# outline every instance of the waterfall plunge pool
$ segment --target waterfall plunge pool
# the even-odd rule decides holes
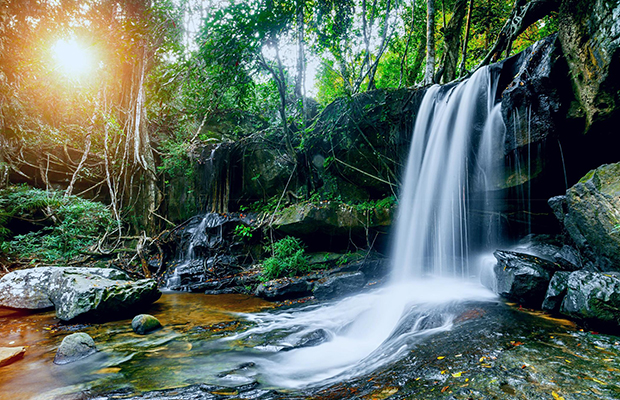
[[[0,398],[21,399],[133,398],[138,399],[357,399],[430,399],[451,398],[554,399],[553,392],[566,399],[620,399],[620,371],[616,368],[620,355],[620,338],[581,330],[570,322],[520,308],[491,297],[473,286],[459,289],[444,286],[455,297],[428,307],[433,301],[418,302],[418,294],[411,290],[402,315],[368,315],[367,322],[377,317],[376,324],[398,318],[397,326],[376,349],[354,345],[356,338],[347,338],[345,333],[357,331],[350,325],[364,323],[358,313],[370,310],[373,299],[387,299],[377,290],[332,303],[310,303],[278,307],[249,296],[167,293],[147,311],[162,320],[165,328],[143,337],[132,333],[129,319],[93,325],[60,325],[51,312],[19,316],[4,309],[0,315],[3,345],[29,345],[25,358],[2,368],[0,378]],[[73,331],[87,332],[94,338],[99,350],[97,354],[72,364],[58,366],[51,363],[62,338]],[[340,372],[335,352],[344,352],[361,359]],[[329,348],[335,331],[351,342],[347,347]],[[322,374],[328,377],[312,385],[307,381]],[[437,287],[425,284],[427,291],[438,293]],[[316,365],[307,360],[308,356],[316,360]],[[297,362],[301,354],[305,361]]]

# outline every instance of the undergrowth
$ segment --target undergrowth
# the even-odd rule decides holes
[[[301,240],[293,237],[287,236],[273,244],[273,255],[265,260],[262,265],[262,272],[261,276],[264,281],[275,279],[286,276],[293,276],[309,272],[311,268],[307,257],[305,253],[305,248]]]
[[[76,256],[95,243],[99,236],[114,224],[114,220],[109,209],[103,204],[73,196],[64,197],[64,193],[59,191],[47,191],[26,186],[16,186],[0,190],[0,251],[15,257],[51,262],[63,259],[69,259]]]

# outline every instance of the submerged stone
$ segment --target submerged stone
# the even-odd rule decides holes
[[[88,334],[82,332],[69,335],[64,338],[58,349],[53,363],[61,365],[71,363],[91,355],[97,351],[94,341]]]
[[[15,361],[23,356],[26,350],[26,348],[22,346],[16,347],[0,347],[0,367],[7,365]]]
[[[155,317],[151,315],[147,314],[141,314],[134,317],[131,323],[133,331],[138,334],[146,334],[151,332],[162,327],[160,321]]]

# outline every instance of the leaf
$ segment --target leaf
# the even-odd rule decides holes
[[[438,356],[437,359],[440,360],[444,359],[446,357],[444,356]]]
[[[564,397],[561,396],[554,391],[552,391],[552,395],[555,400],[565,400]]]
[[[461,376],[463,372],[456,372],[458,373],[453,373],[452,376],[456,378],[458,377],[462,377]]]

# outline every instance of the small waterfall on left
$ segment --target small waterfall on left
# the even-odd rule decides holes
[[[181,242],[182,246],[177,252],[176,260],[171,271],[167,277],[165,287],[168,290],[181,291],[204,291],[203,285],[205,280],[205,274],[210,260],[209,256],[223,244],[223,226],[228,219],[220,214],[212,213],[208,213],[194,218],[199,221],[190,221],[182,234],[183,238]]]

